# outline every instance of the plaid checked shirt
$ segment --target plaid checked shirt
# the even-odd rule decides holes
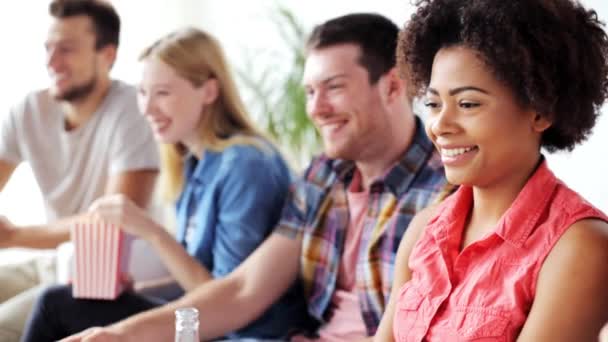
[[[387,174],[384,178],[372,184],[359,252],[356,273],[356,285],[361,307],[361,312],[369,336],[374,335],[389,298],[393,278],[395,258],[400,241],[413,216],[449,189],[439,155],[426,135],[421,121],[416,117],[416,132],[412,143],[400,160]],[[313,160],[302,179],[293,185],[282,214],[281,220],[275,231],[294,238],[301,235],[303,240],[300,273],[308,303],[309,313],[322,323],[326,321],[328,308],[336,286],[337,275],[347,229],[349,225],[349,214],[346,192],[355,170],[353,161],[333,160],[322,156]]]

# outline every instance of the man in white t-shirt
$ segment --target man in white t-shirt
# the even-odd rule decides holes
[[[19,247],[44,249],[57,247],[60,243],[69,240],[69,225],[79,219],[94,200],[105,194],[123,193],[144,208],[151,197],[158,168],[158,157],[155,143],[149,127],[137,109],[135,89],[119,81],[110,80],[109,72],[116,58],[120,24],[119,17],[110,4],[96,0],[54,0],[49,7],[52,22],[46,42],[47,67],[51,80],[50,88],[30,94],[7,114],[0,117],[0,192],[19,163],[28,161],[43,195],[47,216],[47,223],[35,226],[17,227],[4,217],[0,217],[0,248]],[[37,258],[24,264],[0,267],[0,342],[18,340],[26,318],[41,285],[53,281],[54,263],[52,258]]]

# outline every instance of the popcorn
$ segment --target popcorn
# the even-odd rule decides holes
[[[84,221],[74,224],[71,228],[71,238],[74,244],[74,267],[72,277],[72,291],[75,298],[97,299],[112,300],[118,297],[128,286],[123,278],[126,273],[129,257],[131,241],[131,236],[126,234],[116,225],[101,221]]]

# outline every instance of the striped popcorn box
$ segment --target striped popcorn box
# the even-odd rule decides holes
[[[118,226],[101,221],[83,221],[72,225],[71,230],[71,238],[74,245],[74,256],[75,262],[72,277],[72,283],[73,297],[79,298],[111,300],[117,298],[125,288],[123,279],[128,263],[131,237],[121,231]]]

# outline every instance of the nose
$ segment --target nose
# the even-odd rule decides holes
[[[60,60],[59,55],[56,49],[55,48],[51,48],[47,50],[46,62],[47,68],[55,71],[59,68]]]
[[[317,91],[308,97],[307,102],[307,109],[308,115],[312,118],[322,117],[332,112],[332,107],[330,102],[326,94],[322,91]]]
[[[146,94],[140,94],[142,93],[138,94],[138,106],[140,111],[142,115],[147,116],[149,116],[153,114],[153,109],[154,107],[152,98]]]
[[[444,103],[440,109],[434,113],[430,113],[427,122],[427,128],[430,134],[437,137],[442,136],[448,134],[455,133],[457,125],[455,123],[456,116],[457,112],[453,105],[446,103]]]

